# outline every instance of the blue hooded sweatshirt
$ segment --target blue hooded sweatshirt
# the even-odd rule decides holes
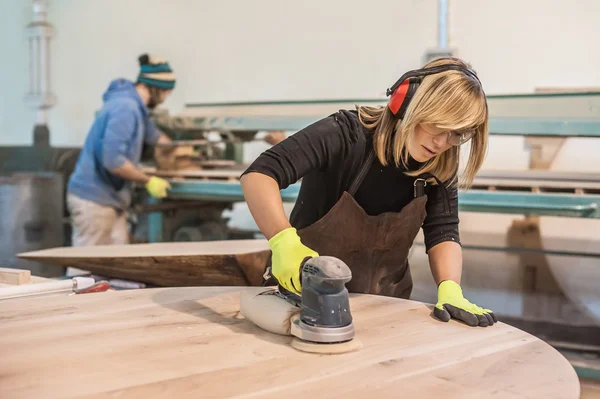
[[[109,171],[119,167],[129,160],[136,166],[139,164],[144,142],[150,145],[155,144],[161,133],[155,128],[150,119],[148,110],[136,90],[133,82],[123,79],[114,79],[103,96],[104,105],[98,113],[90,130],[78,159],[75,169],[68,182],[68,192],[81,198],[118,209],[125,210],[130,206],[133,184],[113,174]]]

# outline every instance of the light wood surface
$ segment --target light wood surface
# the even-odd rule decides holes
[[[202,170],[195,170],[184,169],[180,170],[156,170],[154,174],[161,177],[170,178],[194,178],[199,179],[208,178],[220,180],[224,179],[233,180],[238,180],[243,171],[237,170],[220,170],[216,169]]]
[[[4,284],[17,285],[27,284],[31,283],[31,274],[30,270],[19,269],[11,268],[0,268],[0,284]]]
[[[220,286],[225,285],[238,286],[259,285],[262,281],[262,275],[270,255],[270,251],[267,240],[235,240],[118,245],[103,245],[83,247],[61,247],[41,250],[18,254],[18,258],[27,259],[49,264],[75,267],[101,275],[138,281],[160,286]]]
[[[600,174],[596,173],[585,173],[559,172],[542,170],[512,171],[493,170],[479,172],[474,181],[474,186],[479,187],[484,186],[501,188],[513,188],[517,187],[522,188],[540,189],[542,191],[565,190],[569,189],[573,190],[578,189],[585,191],[595,191],[600,190]]]
[[[159,147],[174,147],[183,146],[185,147],[199,145],[204,145],[209,144],[209,141],[205,139],[198,139],[196,140],[173,140],[166,142],[158,142],[154,144],[154,146]]]
[[[205,166],[209,169],[204,169],[200,170],[196,169],[192,169],[188,170],[184,169],[173,170],[165,169],[157,169],[155,166],[145,165],[140,168],[146,173],[151,174],[161,174],[164,176],[178,176],[195,178],[202,177],[227,178],[239,178],[242,173],[246,170],[249,164],[241,163],[237,163],[231,160],[218,159],[208,160],[199,161],[198,165]]]
[[[232,240],[192,242],[148,243],[120,245],[101,245],[81,247],[59,247],[34,251],[18,254],[19,257],[31,259],[36,257],[53,258],[69,257],[112,258],[118,257],[123,258],[176,256],[205,255],[235,255],[269,249],[267,240],[261,239],[251,239],[247,240]]]
[[[364,345],[359,351],[336,355],[317,355],[300,352],[290,346],[292,337],[275,335],[262,330],[238,315],[240,291],[254,288],[225,287],[182,287],[127,291],[118,291],[42,299],[26,299],[0,304],[0,354],[0,398],[66,398],[84,395],[91,398],[117,397],[121,398],[158,397],[181,398],[388,398],[578,398],[580,393],[578,378],[567,360],[547,344],[528,334],[500,322],[490,328],[472,328],[457,322],[442,323],[432,317],[432,307],[418,302],[370,295],[350,295],[357,339]]]
[[[221,159],[207,159],[209,160],[204,160],[199,162],[199,165],[206,168],[217,168],[234,167],[237,165],[235,161],[231,160]]]

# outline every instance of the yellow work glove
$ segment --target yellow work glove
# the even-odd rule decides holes
[[[318,257],[318,253],[302,244],[295,228],[291,227],[283,230],[271,238],[268,242],[272,252],[272,260],[271,273],[278,281],[281,286],[289,291],[297,294],[301,294],[300,267],[303,261],[308,257]]]
[[[151,196],[157,198],[163,198],[167,196],[167,189],[171,187],[168,181],[164,179],[154,176],[153,175],[145,185],[146,189]]]
[[[438,301],[434,309],[434,315],[439,319],[446,322],[453,318],[461,320],[470,326],[477,326],[486,327],[492,325],[498,321],[492,310],[480,308],[463,297],[461,286],[455,282],[450,280],[446,280],[438,285]]]

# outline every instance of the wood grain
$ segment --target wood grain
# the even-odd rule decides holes
[[[159,286],[259,286],[262,281],[262,275],[271,252],[266,240],[225,240],[220,241],[161,243],[148,244],[106,245],[83,247],[61,247],[18,254],[17,257],[56,265],[76,267],[97,274],[143,282]]]
[[[182,287],[111,292],[40,299],[23,299],[0,302],[0,354],[0,397],[7,398],[133,397],[272,398],[364,398],[408,397],[413,398],[578,398],[580,393],[577,376],[567,360],[551,347],[533,336],[502,323],[486,328],[472,328],[457,322],[442,323],[431,317],[431,306],[419,302],[367,295],[350,295],[357,339],[364,345],[359,351],[329,356],[304,353],[290,347],[292,338],[268,333],[238,315],[240,291],[257,288],[221,287]]]

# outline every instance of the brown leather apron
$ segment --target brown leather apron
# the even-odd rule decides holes
[[[427,198],[423,190],[427,181],[420,176],[415,180],[414,199],[399,212],[388,212],[373,216],[368,215],[353,198],[376,157],[372,150],[349,188],[327,214],[311,225],[298,231],[303,244],[316,251],[321,255],[334,256],[344,261],[352,270],[352,279],[346,286],[349,292],[388,296],[409,299],[413,286],[408,261],[408,254],[415,238],[425,219]]]

